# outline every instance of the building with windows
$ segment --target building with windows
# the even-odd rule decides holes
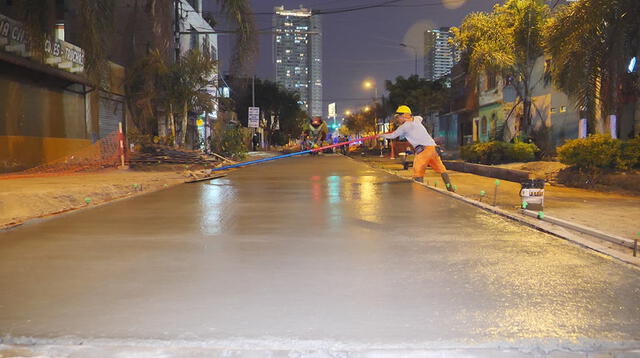
[[[209,57],[214,61],[218,61],[218,41],[216,32],[208,20],[209,16],[203,10],[203,0],[181,0],[176,2],[178,19],[178,26],[179,30],[176,51],[181,56],[190,51],[197,50]],[[195,147],[200,147],[204,148],[203,139],[208,138],[211,134],[212,122],[216,120],[218,116],[218,105],[216,100],[213,104],[214,111],[210,113],[191,113],[189,122],[189,126],[192,126],[197,130],[188,132],[187,142],[191,143]],[[218,97],[218,70],[210,79],[210,83],[205,91],[214,97]],[[159,121],[159,131],[162,135],[166,133],[166,123]],[[200,123],[198,119],[202,120]]]
[[[301,107],[312,116],[323,116],[322,93],[322,36],[320,19],[318,15],[313,15],[311,10],[303,8],[287,10],[282,7],[275,7],[275,14],[273,18],[274,33],[273,44],[273,52],[275,68],[275,82],[285,88],[299,94]]]
[[[453,67],[460,59],[460,51],[449,43],[449,39],[453,37],[453,33],[451,32],[449,27],[442,27],[438,29],[426,29],[424,36],[424,76],[427,80],[434,81],[442,78],[450,74]]]

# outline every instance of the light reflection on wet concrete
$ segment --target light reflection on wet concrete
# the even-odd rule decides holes
[[[191,184],[25,226],[0,235],[0,335],[47,337],[70,336],[125,339],[177,339],[202,340],[231,338],[334,341],[376,345],[393,344],[528,345],[558,344],[583,346],[640,341],[640,271],[451,199],[342,157],[314,157],[285,160],[232,172],[228,177],[204,184]]]

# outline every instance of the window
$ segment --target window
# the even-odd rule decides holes
[[[557,113],[557,109],[555,108],[551,108],[550,110],[552,114],[555,113]]]
[[[482,136],[486,136],[487,134],[487,118],[484,116],[483,116],[480,123],[480,132]]]
[[[565,113],[567,111],[567,107],[565,106],[561,106],[560,109],[560,113]]]
[[[489,90],[493,89],[497,87],[497,80],[496,76],[493,72],[489,72],[488,74],[487,72],[487,84],[486,89]]]

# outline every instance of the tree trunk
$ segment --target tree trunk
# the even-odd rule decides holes
[[[181,139],[180,143],[183,149],[186,147],[186,137],[188,121],[188,109],[186,100],[183,104],[182,118]]]
[[[597,81],[598,95],[595,99],[594,118],[594,128],[595,134],[604,134],[604,121],[603,117],[605,112],[604,107],[605,103],[601,100],[603,99],[605,94],[604,92],[604,88],[602,85],[602,75],[599,75]]]
[[[171,130],[172,143],[175,148],[176,144],[176,132],[175,121],[172,104],[169,104],[169,113],[168,113],[170,132]]]

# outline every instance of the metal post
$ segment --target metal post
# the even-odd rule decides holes
[[[124,169],[126,168],[125,161],[125,155],[124,136],[122,122],[118,122],[118,134],[119,148],[121,165],[120,169]]]
[[[637,257],[638,247],[638,239],[635,239],[634,241],[633,256],[636,257]]]

